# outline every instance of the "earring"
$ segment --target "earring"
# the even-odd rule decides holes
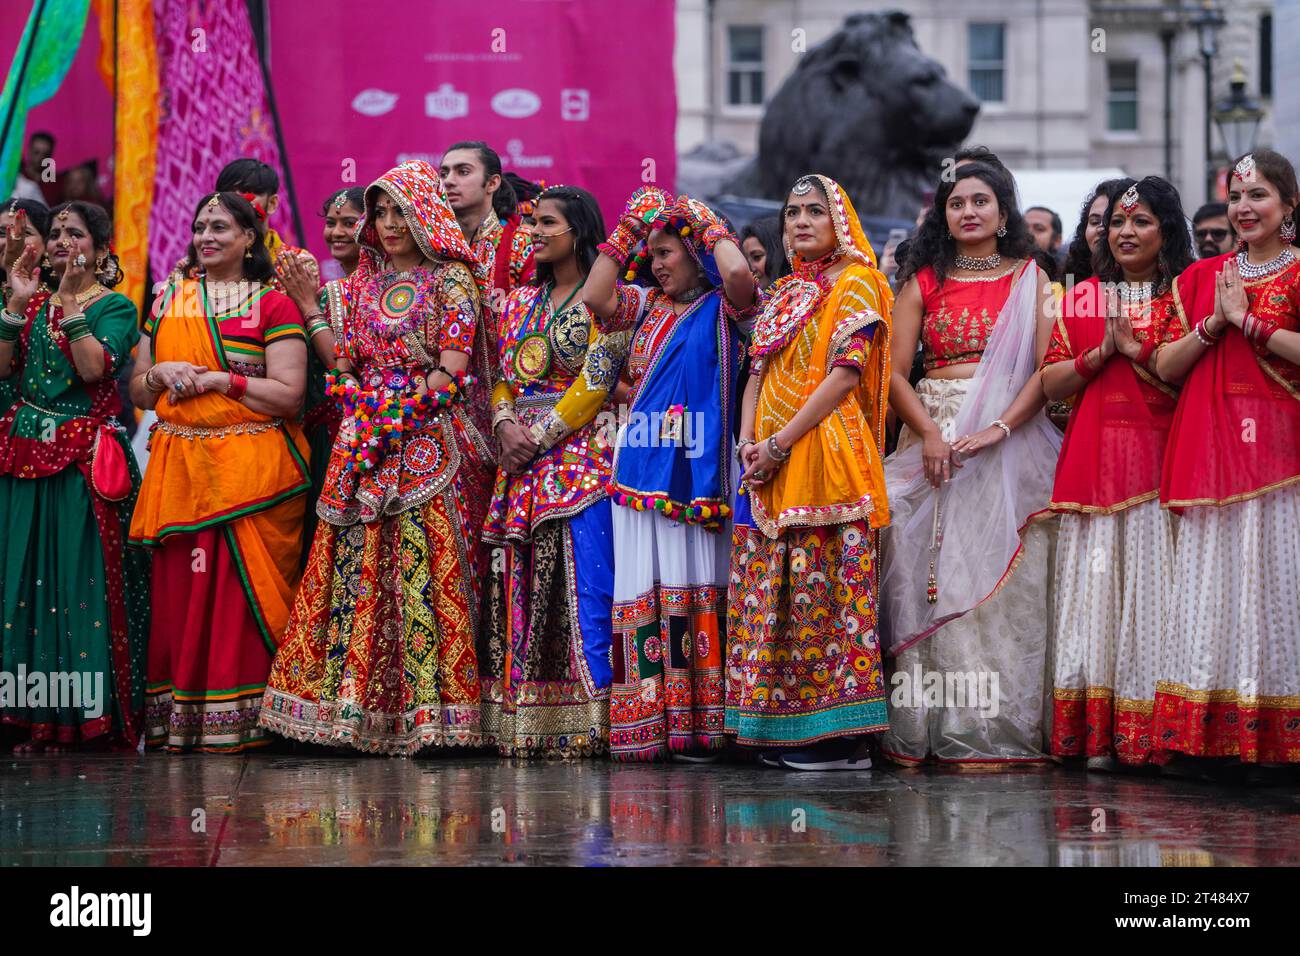
[[[1005,224],[1000,225],[996,232],[997,237],[1002,238],[1007,235],[1007,230]]]
[[[46,269],[50,268],[50,255],[48,252],[41,255],[41,268]]]
[[[251,250],[252,248],[251,243],[246,249],[244,257],[246,259],[252,259],[252,254]]]
[[[1289,245],[1295,240],[1297,232],[1293,215],[1287,215],[1282,222],[1280,232],[1280,236],[1284,243]]]
[[[96,261],[96,271],[102,271],[105,265],[106,257],[99,257]]]

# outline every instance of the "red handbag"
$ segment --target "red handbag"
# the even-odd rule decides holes
[[[98,427],[92,450],[90,468],[90,485],[97,495],[109,502],[120,502],[129,496],[132,488],[131,477],[125,452],[116,437],[116,431],[111,425],[103,424]]]

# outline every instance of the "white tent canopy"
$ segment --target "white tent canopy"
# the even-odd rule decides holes
[[[1053,210],[1061,217],[1063,228],[1063,242],[1068,244],[1079,221],[1082,204],[1098,183],[1108,179],[1125,177],[1129,175],[1117,167],[1089,169],[1044,169],[1012,170],[1017,183],[1021,211],[1037,205]]]

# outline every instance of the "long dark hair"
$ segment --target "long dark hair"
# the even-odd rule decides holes
[[[544,199],[554,200],[560,203],[564,216],[572,230],[575,254],[580,272],[585,278],[598,255],[597,245],[605,240],[606,232],[603,218],[598,202],[591,192],[576,186],[561,185],[543,190],[537,197],[537,206]],[[553,281],[554,273],[550,263],[536,262],[534,284],[541,285]]]
[[[1088,246],[1086,238],[1087,221],[1090,209],[1099,196],[1105,196],[1108,202],[1121,192],[1120,185],[1131,181],[1120,178],[1101,181],[1090,193],[1082,206],[1078,224],[1068,247],[1064,267],[1063,277],[1065,281],[1083,282],[1094,274],[1093,256],[1095,250]],[[1106,221],[1103,213],[1103,230]]]
[[[905,262],[901,265],[897,281],[901,284],[914,276],[923,266],[930,265],[934,270],[937,278],[941,283],[952,268],[956,252],[956,243],[950,235],[946,217],[946,205],[957,183],[967,178],[977,178],[993,191],[1000,212],[1006,212],[1005,235],[997,237],[996,246],[998,254],[1008,259],[1026,259],[1032,256],[1034,245],[1017,204],[1013,179],[1007,172],[983,162],[974,161],[956,168],[951,180],[942,180],[936,191],[933,204],[909,246]]]
[[[1187,220],[1178,191],[1172,184],[1160,177],[1152,175],[1138,181],[1125,178],[1110,199],[1104,216],[1105,232],[1098,243],[1094,258],[1095,274],[1103,282],[1117,282],[1123,279],[1122,271],[1109,246],[1109,226],[1116,202],[1132,186],[1136,186],[1140,199],[1148,205],[1158,220],[1162,242],[1157,262],[1156,295],[1162,294],[1170,289],[1175,278],[1196,259],[1192,244]]]
[[[250,250],[251,258],[242,258],[242,275],[244,279],[266,282],[274,276],[274,270],[269,251],[265,246],[266,226],[250,202],[237,192],[219,192],[203,196],[196,207],[191,225],[191,234],[198,217],[215,196],[223,208],[230,214],[239,230],[251,229],[254,233],[254,241]],[[189,275],[200,266],[196,249],[191,237],[183,267],[184,274]]]
[[[485,141],[461,141],[453,144],[444,151],[444,156],[454,150],[471,150],[475,151],[484,167],[485,180],[494,175],[501,176],[501,184],[492,196],[492,206],[498,217],[503,222],[517,214],[518,201],[510,181],[504,176],[499,154],[484,142]]]
[[[95,248],[105,250],[105,262],[103,267],[96,270],[96,279],[110,289],[125,279],[117,256],[110,249],[113,232],[111,217],[102,206],[84,200],[73,200],[59,205],[50,210],[48,223],[44,233],[47,239],[54,220],[65,210],[75,213],[86,225]],[[42,270],[47,282],[53,288],[56,283],[52,273]]]
[[[742,246],[745,240],[751,238],[757,239],[764,249],[766,257],[764,271],[769,283],[790,274],[792,270],[785,251],[781,215],[771,215],[754,219],[743,228],[740,234],[739,241]]]

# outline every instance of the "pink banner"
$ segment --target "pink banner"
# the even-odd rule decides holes
[[[154,0],[161,97],[154,203],[150,219],[150,264],[155,284],[166,276],[187,250],[195,207],[201,196],[211,191],[224,164],[246,155],[260,159],[284,173],[245,0]],[[289,203],[283,198],[270,224],[293,242]]]
[[[446,146],[458,140],[484,139],[501,154],[504,167],[530,180],[581,185],[595,192],[609,220],[633,190],[647,180],[671,185],[675,180],[674,3],[670,0],[499,0],[469,4],[459,0],[387,0],[367,4],[322,0],[278,0],[270,6],[270,73],[308,246],[325,263],[328,257],[316,214],[327,195],[344,186],[366,185],[404,159],[423,158],[437,165]]]

